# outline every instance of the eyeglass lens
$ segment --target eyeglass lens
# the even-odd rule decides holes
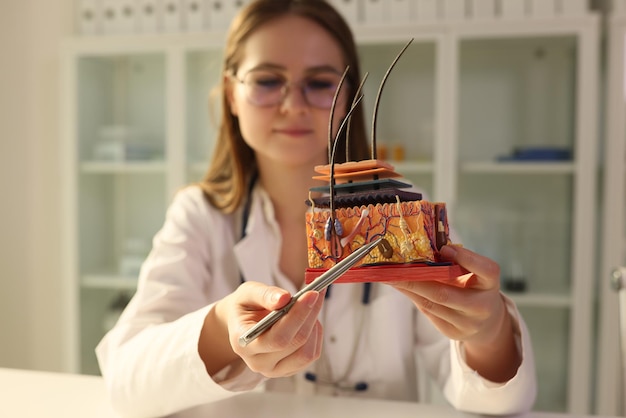
[[[245,87],[248,100],[253,104],[259,106],[271,106],[276,105],[282,102],[290,89],[293,85],[299,87],[307,103],[311,106],[319,108],[330,108],[338,85],[341,78],[338,74],[328,71],[313,74],[298,83],[289,82],[284,76],[276,72],[261,70],[255,70],[247,73],[241,81]]]

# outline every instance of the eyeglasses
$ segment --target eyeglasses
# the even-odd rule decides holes
[[[261,107],[270,107],[282,103],[292,86],[298,87],[308,105],[316,108],[325,109],[331,108],[334,96],[341,79],[341,74],[331,71],[325,71],[312,74],[299,82],[291,82],[287,80],[285,76],[277,72],[266,70],[251,70],[240,79],[233,75],[232,78],[244,86],[246,98],[251,104]]]

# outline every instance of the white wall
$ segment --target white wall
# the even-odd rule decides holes
[[[59,245],[61,231],[60,166],[59,107],[59,45],[62,39],[70,35],[73,28],[73,0],[21,0],[0,2],[0,50],[3,54],[0,69],[0,332],[0,367],[12,367],[54,370],[66,370],[64,343],[67,331],[62,320],[63,298],[63,279],[61,273],[61,249]]]

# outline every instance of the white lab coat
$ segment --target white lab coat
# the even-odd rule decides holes
[[[512,302],[507,299],[509,312],[513,315],[524,360],[516,376],[505,384],[495,384],[482,378],[464,363],[461,344],[441,335],[407,298],[389,286],[374,284],[368,305],[362,303],[362,284],[333,284],[320,317],[324,327],[324,358],[310,369],[319,379],[336,381],[345,377],[339,385],[352,386],[358,382],[366,382],[369,390],[362,392],[344,391],[330,386],[311,383],[301,374],[288,378],[268,380],[243,366],[224,369],[212,378],[207,373],[198,353],[199,334],[205,317],[215,301],[233,292],[240,283],[241,275],[247,280],[280,286],[294,293],[297,289],[279,270],[278,264],[281,239],[270,199],[259,185],[253,191],[245,238],[240,240],[241,212],[225,216],[209,204],[198,187],[193,186],[180,191],[168,210],[164,226],[154,238],[153,249],[141,269],[137,292],[114,328],[101,341],[96,350],[102,372],[115,409],[126,417],[163,416],[177,412],[179,417],[203,416],[202,405],[249,390],[293,391],[303,393],[319,393],[418,401],[418,363],[437,381],[450,403],[459,409],[492,414],[504,414],[528,410],[534,402],[536,387],[533,354],[527,330]]]

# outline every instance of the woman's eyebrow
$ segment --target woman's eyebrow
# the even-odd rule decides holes
[[[275,71],[287,74],[288,70],[285,66],[269,62],[263,62],[248,68],[245,72],[255,71],[262,70],[266,70]],[[327,73],[329,72],[340,75],[343,73],[332,65],[320,65],[318,66],[309,67],[305,69],[305,74],[309,75],[310,74]]]
[[[317,66],[305,69],[307,74],[323,73],[330,72],[340,75],[342,74],[342,71],[341,71],[334,67],[330,65],[324,65],[320,66]]]
[[[285,72],[287,71],[285,67],[284,66],[272,63],[260,63],[248,69],[244,72],[247,72],[261,70],[269,70],[276,71]]]

